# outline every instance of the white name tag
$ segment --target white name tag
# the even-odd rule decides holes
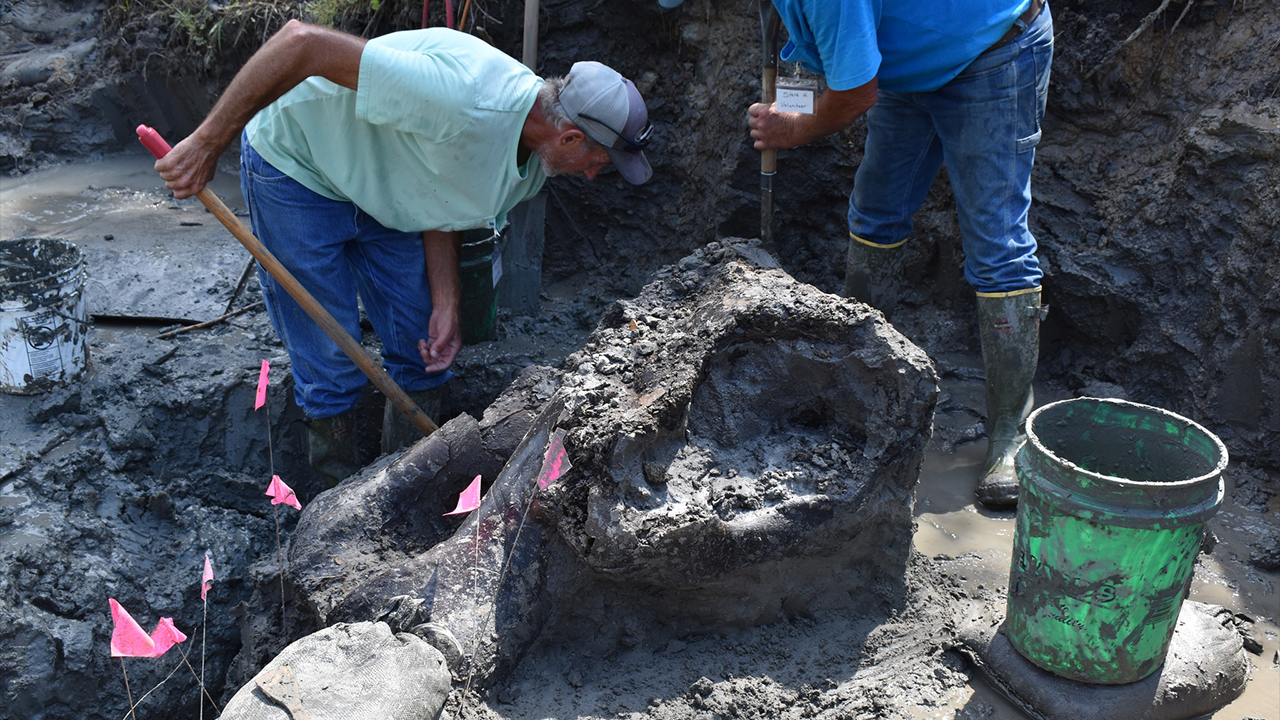
[[[815,88],[810,84],[805,83],[785,84],[780,80],[776,90],[776,103],[778,111],[789,112],[795,112],[803,114],[814,114],[814,104]]]

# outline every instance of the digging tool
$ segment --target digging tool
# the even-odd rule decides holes
[[[778,37],[781,23],[779,15],[771,0],[760,0],[763,57],[762,64],[762,103],[772,104],[776,98],[776,83],[778,56]],[[773,212],[773,180],[776,173],[777,149],[761,150],[761,240],[767,243],[772,241],[771,223]]]
[[[530,70],[536,71],[537,49],[539,22],[539,14],[540,0],[526,0],[524,9],[523,62]]]
[[[293,298],[355,364],[426,436],[439,428],[408,396],[385,371],[364,349],[270,252],[218,197],[205,187],[196,196],[210,211],[241,243],[269,274],[277,280]],[[153,128],[141,124],[136,130],[142,144],[157,158],[164,157],[172,148]]]

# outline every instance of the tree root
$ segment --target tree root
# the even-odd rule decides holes
[[[1123,41],[1113,49],[1092,69],[1084,75],[1084,79],[1088,79],[1110,62],[1119,52],[1131,43],[1150,27],[1158,17],[1162,15],[1169,7],[1173,0],[1163,0],[1160,6],[1154,11],[1145,17],[1136,29]],[[1188,0],[1183,12],[1184,16],[1195,0]],[[1181,21],[1181,15],[1178,20]]]

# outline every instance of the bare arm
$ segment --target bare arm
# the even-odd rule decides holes
[[[749,109],[749,125],[755,148],[761,150],[797,147],[842,130],[868,110],[876,102],[878,95],[878,84],[875,78],[859,87],[841,91],[828,89],[816,99],[813,115],[790,112],[778,112],[775,104],[755,103]]]
[[[239,134],[254,115],[308,77],[320,76],[347,88],[356,89],[361,55],[366,41],[362,38],[332,30],[291,20],[256,52],[239,72],[200,126],[154,166],[178,199],[196,195],[215,175],[217,158]]]
[[[461,232],[424,231],[423,238],[427,276],[430,288],[433,308],[428,327],[428,337],[419,341],[419,351],[428,373],[446,370],[453,362],[461,347],[460,304],[461,287],[458,260],[461,243]]]

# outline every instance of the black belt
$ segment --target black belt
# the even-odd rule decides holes
[[[989,52],[1008,44],[1020,35],[1031,23],[1035,21],[1045,5],[1045,0],[1032,0],[1030,7],[1021,15],[1017,19],[1011,28],[995,43],[984,52]]]

